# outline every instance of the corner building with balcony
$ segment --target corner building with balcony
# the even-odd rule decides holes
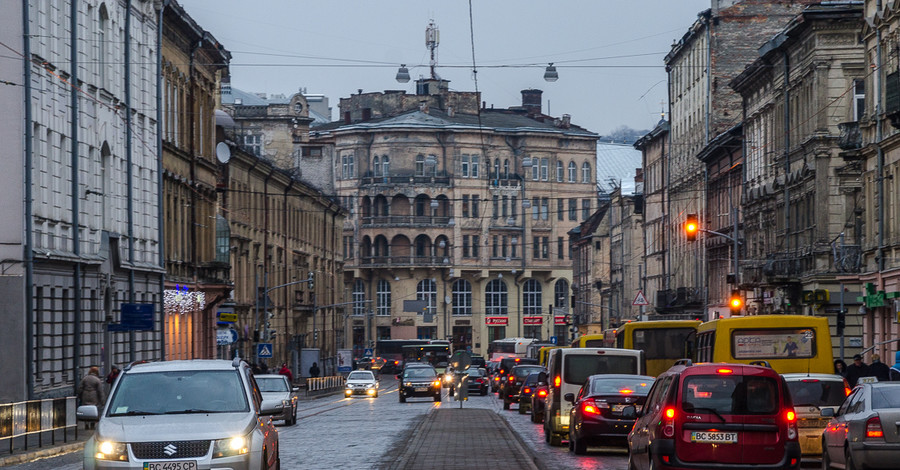
[[[334,157],[337,193],[352,212],[344,224],[345,287],[353,304],[346,310],[352,330],[344,345],[360,356],[363,349],[388,339],[450,339],[454,348],[487,355],[490,341],[507,337],[569,338],[566,318],[571,306],[572,259],[567,233],[596,210],[596,144],[598,135],[572,124],[568,114],[556,119],[541,113],[541,90],[522,90],[522,107],[498,109],[484,107],[479,93],[449,91],[446,79],[419,79],[415,96],[401,91],[362,93],[340,100],[340,121],[311,129],[310,142],[328,148]]]

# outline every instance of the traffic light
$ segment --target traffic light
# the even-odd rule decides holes
[[[744,306],[744,300],[739,290],[733,290],[729,299],[729,305],[730,309],[733,314],[739,314]]]
[[[839,311],[837,315],[836,322],[836,327],[838,335],[842,335],[846,326],[846,309],[844,309]]]
[[[697,214],[687,214],[684,225],[684,230],[687,241],[695,241],[698,233],[700,229],[699,220]]]
[[[308,274],[308,285],[310,290],[313,290],[314,286],[314,273],[313,271],[309,271]]]

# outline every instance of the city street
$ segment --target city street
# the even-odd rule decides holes
[[[282,469],[354,468],[365,469],[383,467],[392,462],[409,440],[413,430],[420,421],[434,406],[459,408],[459,402],[451,400],[445,388],[443,401],[438,404],[426,398],[410,398],[407,403],[398,403],[396,381],[392,376],[384,376],[381,381],[381,391],[377,399],[359,397],[347,398],[337,395],[301,402],[297,425],[291,427],[279,426]],[[587,456],[576,456],[568,452],[567,447],[550,447],[544,441],[541,426],[530,422],[528,415],[520,415],[513,404],[513,410],[503,410],[501,401],[493,393],[486,396],[472,396],[462,407],[491,409],[507,420],[529,448],[537,454],[538,462],[545,468],[585,468],[619,470],[626,468],[627,456],[623,449],[606,452],[591,448]],[[81,452],[9,467],[18,470],[42,470],[50,468],[61,470],[82,469]]]

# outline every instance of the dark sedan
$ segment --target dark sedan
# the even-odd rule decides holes
[[[467,376],[467,390],[469,394],[487,395],[489,378],[484,374],[483,370],[473,367],[471,367],[464,372]],[[455,384],[451,380],[449,395],[454,397],[455,389]]]
[[[589,445],[614,445],[618,444],[626,445],[626,439],[635,422],[634,418],[624,418],[622,412],[626,407],[634,406],[636,410],[640,410],[654,381],[653,377],[646,376],[607,374],[591,375],[576,395],[569,393],[564,398],[573,403],[570,415],[569,438],[569,449],[576,454],[585,454]]]
[[[519,414],[524,414],[532,412],[532,396],[536,393],[538,388],[542,385],[547,385],[539,380],[541,376],[540,372],[535,372],[528,375],[523,382],[519,396]]]
[[[503,402],[503,409],[510,409],[511,403],[520,403],[519,397],[523,382],[527,376],[533,373],[538,373],[544,370],[542,366],[538,365],[518,365],[511,368],[505,378],[501,379],[502,383],[499,394]]]
[[[432,397],[435,402],[441,402],[441,381],[436,370],[432,367],[409,366],[405,368],[403,372],[397,376],[399,382],[398,387],[399,403],[405,403],[408,397]]]

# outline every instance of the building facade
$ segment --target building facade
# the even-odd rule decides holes
[[[505,110],[482,108],[479,93],[449,91],[446,80],[419,79],[415,96],[404,92],[362,93],[341,100],[339,122],[311,130],[311,143],[333,146],[337,191],[352,211],[344,228],[345,282],[353,306],[350,310],[355,336],[346,343],[360,352],[384,339],[449,339],[455,348],[486,354],[491,340],[520,336],[545,339],[570,335],[565,321],[571,305],[572,262],[567,233],[596,210],[595,156],[597,135],[573,125],[568,115],[556,119],[541,113],[541,90],[523,90],[523,106]]]
[[[0,132],[4,145],[2,197],[5,223],[0,231],[0,294],[4,299],[2,310],[5,325],[0,340],[4,345],[7,377],[0,389],[0,402],[73,395],[79,382],[91,365],[107,372],[110,365],[139,360],[156,360],[162,358],[162,281],[156,91],[155,82],[158,45],[158,14],[152,2],[98,1],[49,2],[7,2],[0,24],[0,40],[16,49],[14,58],[4,57],[0,69],[20,71],[8,77],[21,86],[0,86],[0,102],[10,119]],[[122,317],[123,311],[140,313],[138,323]]]
[[[647,314],[661,313],[661,309],[665,307],[665,294],[668,288],[667,279],[667,241],[666,180],[666,172],[669,155],[669,123],[663,118],[652,131],[634,143],[634,147],[642,153],[644,212],[642,252],[640,258],[643,265],[643,292],[650,305]],[[660,292],[664,295],[662,304],[657,300]]]
[[[611,272],[609,260],[611,251],[609,219],[608,215],[609,203],[604,201],[591,216],[569,232],[573,256],[573,277],[572,287],[574,300],[572,308],[577,335],[600,334],[617,323],[611,317]]]

